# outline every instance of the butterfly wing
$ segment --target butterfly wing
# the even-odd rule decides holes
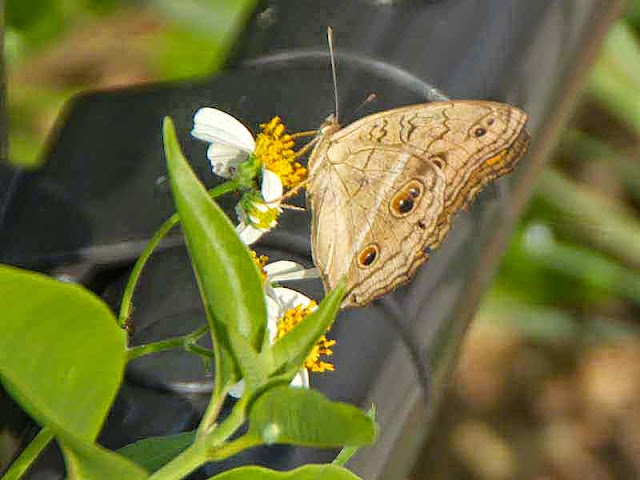
[[[526,114],[511,106],[492,102],[456,101],[411,106],[375,114],[364,118],[322,140],[310,157],[309,201],[313,211],[312,232],[312,252],[327,289],[333,288],[342,276],[346,276],[348,293],[342,306],[362,306],[409,280],[428,257],[427,252],[440,244],[449,230],[452,215],[469,204],[480,190],[490,181],[512,170],[528,145],[528,136],[524,128]]]

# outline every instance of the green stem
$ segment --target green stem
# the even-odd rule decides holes
[[[124,291],[122,299],[119,317],[119,324],[123,329],[126,325],[131,313],[132,305],[132,297],[144,267],[155,249],[172,228],[179,223],[179,215],[175,213],[164,222],[151,238],[138,258],[133,268]]]
[[[208,459],[214,461],[221,461],[237,454],[249,448],[260,445],[262,444],[261,440],[253,436],[245,435],[237,439],[227,443],[208,452]]]
[[[131,314],[132,306],[132,298],[143,269],[153,252],[162,240],[171,230],[175,226],[179,223],[179,215],[175,213],[166,220],[151,238],[134,265],[123,294],[118,321],[120,327],[125,328]],[[236,190],[238,187],[238,182],[234,180],[223,183],[209,190],[210,197],[214,199],[226,193]]]
[[[353,447],[349,446],[343,448],[332,462],[333,465],[344,466],[347,462],[359,449],[359,447]]]
[[[231,412],[221,423],[209,431],[203,431],[203,435],[206,443],[207,455],[208,459],[220,459],[216,453],[225,448],[224,442],[240,428],[246,419],[245,413],[247,404],[248,392],[245,392],[245,395],[236,403]],[[200,424],[204,425],[204,417]]]
[[[194,343],[189,343],[184,346],[185,350],[189,352],[194,353],[209,360],[215,357],[214,353],[210,350],[206,348],[200,346]]]
[[[206,325],[190,333],[185,335],[164,340],[134,347],[127,350],[127,361],[130,361],[138,357],[151,353],[159,352],[179,348],[190,349],[193,344],[208,331],[208,325]]]
[[[211,460],[225,458],[229,455],[220,458],[217,453],[221,451],[223,455],[237,453],[243,449],[257,444],[256,439],[250,438],[242,442],[237,440],[227,445],[223,444],[244,422],[245,418],[246,400],[240,399],[230,414],[223,422],[207,432],[197,435],[193,444],[163,467],[150,476],[148,480],[176,480],[182,478],[206,462]],[[232,448],[226,447],[233,444]]]
[[[53,438],[54,436],[52,431],[49,428],[45,427],[40,430],[36,436],[19,456],[12,464],[10,468],[6,471],[1,480],[17,480],[26,472],[37,457]]]
[[[202,418],[198,427],[197,434],[198,437],[206,435],[209,429],[217,417],[223,405],[228,389],[224,389],[219,395],[212,397]]]
[[[183,478],[203,464],[207,461],[206,452],[203,441],[196,438],[193,444],[149,477],[149,480],[178,480]]]

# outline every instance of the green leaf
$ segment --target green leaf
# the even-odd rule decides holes
[[[269,361],[272,362],[274,372],[300,368],[306,357],[322,335],[326,334],[327,330],[334,320],[338,312],[345,293],[345,281],[340,281],[336,287],[326,296],[315,311],[296,326],[270,348],[262,354],[266,357],[271,357]]]
[[[118,450],[118,453],[139,465],[149,472],[154,472],[166,464],[192,444],[196,435],[196,430],[191,431],[178,434],[159,437],[150,437],[125,446]]]
[[[227,332],[232,329],[245,338],[256,352],[261,348],[266,328],[266,309],[261,276],[246,247],[240,240],[230,220],[211,198],[190,167],[180,149],[171,119],[165,118],[163,129],[165,151],[173,195],[196,276],[209,319],[214,342],[221,343],[227,350],[230,346]]]
[[[355,454],[360,448],[359,446],[345,446],[334,459],[332,463],[333,465],[344,466]],[[372,405],[370,409],[366,412],[366,416],[370,418],[375,422],[376,412],[375,405]],[[376,428],[376,437],[378,432],[377,428],[377,424],[374,423],[374,427]]]
[[[235,0],[231,2],[214,0],[191,0],[187,2],[160,2],[156,1],[156,5],[160,4],[165,18],[171,19],[171,23],[166,24],[160,33],[154,52],[158,55],[157,67],[165,79],[177,80],[192,78],[198,76],[210,76],[223,66],[226,57],[254,8],[257,0]]]
[[[237,360],[241,372],[241,376],[245,383],[246,394],[254,391],[267,381],[268,371],[266,360],[258,355],[251,347],[245,339],[237,334],[233,331],[229,331],[228,333],[231,346]]]
[[[264,444],[293,444],[306,446],[327,447],[349,445],[354,446],[371,444],[375,437],[375,422],[359,409],[349,404],[331,401],[318,392],[311,390],[284,386],[272,388],[254,402],[249,414],[249,429],[247,435],[254,438],[259,438]]]
[[[62,451],[65,458],[69,480],[103,480],[107,478],[111,479],[142,480],[148,478],[148,473],[137,465],[119,454],[108,450],[96,444],[83,442],[64,435],[59,440]]]
[[[0,321],[0,378],[7,389],[26,411],[41,424],[52,427],[57,434],[61,429],[80,439],[93,441],[97,434],[110,407],[122,379],[126,355],[125,347],[126,333],[117,326],[115,317],[106,305],[96,296],[79,286],[54,280],[39,274],[0,265],[0,303],[2,310]]]
[[[311,464],[289,471],[277,471],[255,466],[241,467],[230,470],[210,478],[207,480],[287,480],[291,479],[300,480],[357,480],[360,478],[345,468],[329,464],[323,465],[317,465]]]

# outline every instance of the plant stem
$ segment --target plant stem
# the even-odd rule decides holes
[[[118,321],[120,327],[125,328],[131,314],[132,304],[132,297],[144,267],[155,249],[172,228],[179,223],[179,215],[175,213],[164,222],[151,238],[134,265],[123,294]],[[210,197],[214,199],[226,193],[236,190],[238,187],[238,181],[232,180],[223,183],[209,190]]]
[[[210,350],[206,348],[200,346],[194,343],[187,343],[184,347],[186,351],[199,355],[210,361],[214,357],[214,353]]]
[[[347,462],[359,449],[359,447],[355,447],[347,446],[342,449],[332,462],[332,465],[344,466]]]
[[[187,349],[208,331],[208,325],[206,325],[190,333],[185,335],[164,340],[134,347],[127,350],[127,361],[130,361],[138,357],[151,353],[159,352],[177,348],[182,348]]]
[[[246,419],[245,414],[247,404],[248,392],[245,392],[245,395],[236,403],[231,412],[217,427],[207,432],[202,432],[206,443],[207,457],[212,460],[214,459],[218,460],[227,457],[219,457],[217,452],[225,450],[224,442],[240,428]]]
[[[197,430],[197,437],[204,436],[217,417],[226,397],[227,389],[225,389],[217,395],[214,390],[214,394],[210,400],[206,410],[201,420]]]
[[[223,443],[244,423],[245,417],[246,400],[240,399],[228,417],[219,425],[210,431],[197,436],[193,444],[163,467],[150,476],[148,480],[179,480],[206,462],[214,459],[225,458],[244,449],[258,444],[259,440],[252,437],[243,437],[227,445]],[[223,457],[218,457],[218,452],[222,452]]]
[[[16,480],[22,477],[37,457],[53,438],[53,432],[47,427],[43,427],[25,449],[13,463],[3,476],[1,480]]]
[[[234,440],[224,444],[209,452],[208,455],[209,460],[217,461],[221,461],[239,453],[249,448],[260,445],[262,444],[261,440],[254,436],[244,435]]]
[[[121,303],[119,318],[119,325],[124,329],[130,316],[132,307],[132,299],[135,288],[138,282],[143,269],[151,255],[160,242],[173,227],[179,223],[179,215],[175,213],[165,221],[148,242],[141,254],[138,258],[133,268],[124,291]]]
[[[149,477],[149,480],[180,480],[207,461],[205,448],[202,440],[196,438],[193,444]]]

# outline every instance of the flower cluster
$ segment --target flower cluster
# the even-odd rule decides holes
[[[205,107],[198,110],[194,117],[194,126],[191,133],[195,137],[210,143],[206,153],[215,174],[224,178],[238,180],[245,191],[236,208],[239,224],[237,230],[242,240],[247,244],[255,243],[262,235],[276,226],[278,216],[281,212],[279,205],[285,189],[294,188],[306,179],[307,171],[297,160],[299,154],[293,150],[295,143],[294,136],[286,133],[286,128],[279,117],[274,117],[270,122],[260,125],[261,131],[255,140],[249,130],[233,116],[213,108]]]
[[[239,221],[237,232],[246,245],[253,244],[265,233],[277,225],[278,216],[281,212],[279,204],[285,190],[295,188],[307,178],[307,169],[296,160],[304,150],[294,151],[296,135],[288,134],[279,116],[260,126],[261,130],[255,140],[247,128],[231,115],[216,109],[206,107],[199,109],[194,117],[193,136],[210,143],[207,152],[214,174],[229,179],[237,180],[242,190],[242,196],[236,207],[236,213]],[[319,277],[317,269],[306,269],[294,262],[287,260],[268,263],[268,258],[251,251],[252,256],[265,282],[265,296],[267,307],[267,329],[270,341],[274,343],[284,336],[316,308],[316,302],[294,290],[277,286],[280,282]],[[291,382],[292,386],[309,387],[309,371],[316,372],[334,371],[334,365],[325,360],[333,353],[331,348],[336,342],[323,335],[305,360],[304,365]],[[229,392],[231,396],[240,397],[245,389],[242,380]]]

